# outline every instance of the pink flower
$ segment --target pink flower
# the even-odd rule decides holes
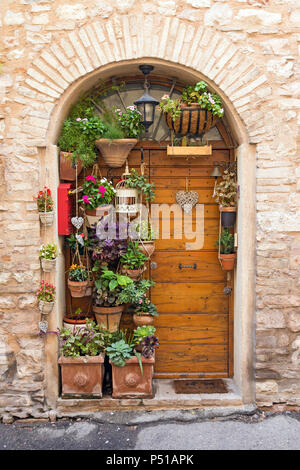
[[[142,299],[139,299],[139,304],[142,304]]]
[[[93,181],[96,185],[97,182],[95,177],[91,175],[90,175],[86,177],[86,181]]]
[[[99,186],[98,192],[102,193],[103,194],[107,191],[105,187],[101,186]]]
[[[76,118],[76,121],[79,121],[77,122],[81,121],[81,118]]]
[[[87,195],[83,195],[85,196],[82,196],[83,202],[87,204],[89,203],[89,197]]]

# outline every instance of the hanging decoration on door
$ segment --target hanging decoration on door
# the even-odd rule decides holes
[[[186,178],[186,189],[185,191],[181,190],[177,191],[176,196],[176,201],[178,205],[182,208],[185,213],[190,213],[195,205],[198,203],[199,196],[197,192],[195,191],[189,191],[188,188],[188,178]]]

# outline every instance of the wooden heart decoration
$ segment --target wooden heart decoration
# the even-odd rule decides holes
[[[71,222],[76,229],[78,229],[83,225],[84,219],[81,217],[72,217],[71,220]]]
[[[181,190],[176,192],[176,201],[179,206],[183,209],[185,213],[190,213],[193,207],[197,204],[199,197],[198,193],[195,191],[185,191]]]

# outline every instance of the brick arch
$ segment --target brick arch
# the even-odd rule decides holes
[[[37,95],[42,101],[56,102],[73,83],[106,65],[141,58],[160,59],[187,67],[200,73],[228,98],[233,107],[244,122],[248,133],[250,143],[257,143],[256,137],[263,132],[263,123],[258,120],[252,121],[250,108],[254,108],[259,90],[268,79],[248,57],[221,32],[217,32],[212,28],[187,24],[177,18],[165,18],[158,24],[155,16],[125,15],[115,19],[114,23],[107,21],[103,23],[96,21],[71,32],[66,32],[63,37],[59,37],[34,60],[31,67],[27,70],[25,82]],[[49,125],[43,121],[45,133]],[[137,27],[144,22],[144,28]]]

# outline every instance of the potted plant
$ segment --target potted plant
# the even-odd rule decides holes
[[[221,213],[221,220],[222,226],[226,227],[230,227],[235,224],[236,214],[236,206],[237,184],[235,180],[236,178],[235,172],[228,169],[225,169],[222,177],[222,181],[217,184],[215,188],[214,196],[216,200],[219,205],[219,209]]]
[[[136,189],[137,191],[142,193],[144,197],[146,202],[151,202],[153,201],[155,197],[155,192],[154,194],[155,187],[154,183],[149,183],[148,181],[148,177],[144,175],[138,173],[136,169],[132,168],[134,169],[131,169],[130,174],[126,177],[125,182],[125,187],[128,188]]]
[[[105,267],[111,270],[116,270],[118,266],[120,259],[121,255],[125,253],[127,249],[127,240],[125,239],[119,238],[119,224],[116,224],[115,228],[115,232],[113,235],[114,238],[106,238],[103,240],[98,238],[97,231],[95,226],[92,227],[90,231],[90,243],[91,259],[94,264],[99,271],[101,267]],[[104,225],[103,230],[105,231],[109,228],[108,225]]]
[[[87,319],[91,320],[95,320],[95,318],[94,314],[90,313],[83,312],[81,308],[77,308],[75,312],[64,315],[63,322],[63,324],[64,328],[68,328],[68,329],[72,330],[75,328],[79,328],[85,325]]]
[[[101,180],[97,180],[93,175],[87,175],[82,186],[82,196],[78,202],[83,204],[85,211],[87,217],[90,225],[97,223],[101,216],[102,216],[110,210],[111,206],[109,205],[114,197],[116,191],[113,186],[112,182],[110,182],[105,178],[101,178]]]
[[[38,301],[39,309],[42,314],[47,314],[51,313],[52,310],[54,305],[55,297],[55,286],[42,280],[40,283],[40,286],[36,293]]]
[[[134,236],[138,235],[139,238],[138,243],[138,247],[140,251],[144,254],[150,259],[155,250],[155,246],[154,239],[156,236],[152,227],[151,223],[147,220],[142,220],[141,223],[137,223],[135,227],[134,226],[135,231]]]
[[[236,258],[236,254],[234,251],[234,236],[230,233],[229,228],[223,227],[222,230],[221,235],[217,243],[219,246],[219,258],[221,262],[223,270],[230,271],[234,269],[235,260]]]
[[[167,95],[163,96],[159,105],[164,115],[168,127],[177,134],[182,135],[201,135],[209,130],[224,114],[221,98],[215,93],[209,93],[207,82],[199,81],[194,85],[188,86],[184,89],[180,98],[173,100]]]
[[[127,251],[120,257],[121,269],[122,274],[129,276],[132,279],[137,279],[141,276],[145,269],[145,264],[148,260],[148,257],[139,249],[138,242],[129,241]]]
[[[155,360],[155,349],[158,345],[158,341],[153,341],[141,352],[135,351],[135,341],[137,340],[132,337],[127,338],[124,333],[122,338],[112,343],[106,347],[106,352],[110,360],[112,366],[113,398],[133,398],[138,397],[149,398],[153,397],[152,381],[153,371]],[[146,343],[146,338],[143,339]]]
[[[120,294],[124,288],[133,282],[129,277],[119,274],[107,269],[103,268],[100,276],[95,282],[95,286],[93,296],[93,304],[92,308],[96,317],[97,323],[102,325],[110,332],[116,331],[119,327],[121,316],[124,309],[124,304],[126,303],[126,299],[121,299]]]
[[[39,255],[41,263],[42,270],[45,272],[50,272],[55,268],[57,255],[57,245],[53,243],[49,243],[45,245],[41,245]]]
[[[154,281],[148,280],[140,280],[132,283],[125,287],[120,295],[120,299],[125,303],[131,304],[133,312],[133,320],[136,326],[151,325],[154,321],[154,317],[158,315],[156,307],[151,302],[147,297],[147,291],[156,284]]]
[[[104,358],[105,332],[100,328],[94,322],[87,320],[85,326],[71,330],[67,328],[63,328],[58,331],[59,336],[60,356],[58,362],[61,367],[62,391],[63,396],[94,397],[102,398],[102,386],[104,371]]]
[[[52,225],[54,217],[53,206],[54,205],[51,193],[51,190],[45,186],[44,186],[43,190],[39,191],[38,196],[33,198],[36,200],[39,214],[40,220],[42,224],[48,226]]]
[[[76,250],[77,249],[78,249],[80,256],[80,261],[84,266],[89,267],[91,266],[88,247],[92,246],[91,245],[91,238],[83,233],[78,234],[81,238],[81,243],[79,243],[74,233],[71,233],[69,237],[66,238],[66,246],[70,248],[71,252],[71,259],[74,254],[75,254]]]
[[[86,290],[88,286],[90,275],[90,273],[86,266],[82,264],[78,265],[79,264],[72,264],[69,269],[68,282],[68,286],[70,290],[71,297],[82,297],[86,296]]]
[[[106,127],[103,133],[102,138],[95,141],[96,145],[100,151],[106,165],[112,168],[122,167],[130,151],[136,144],[138,138],[143,131],[144,127],[141,121],[142,117],[141,113],[137,109],[135,105],[127,107],[124,111],[114,108],[113,113],[104,112],[104,123]]]
[[[158,315],[156,306],[145,296],[144,295],[134,307],[133,321],[136,326],[149,325],[153,324],[154,320],[154,317],[157,317]]]
[[[144,346],[144,341],[147,337],[152,336],[154,336],[156,329],[154,326],[150,325],[141,325],[143,326],[139,326],[134,330],[133,335],[133,341],[135,344],[135,350],[139,352],[141,352]]]

